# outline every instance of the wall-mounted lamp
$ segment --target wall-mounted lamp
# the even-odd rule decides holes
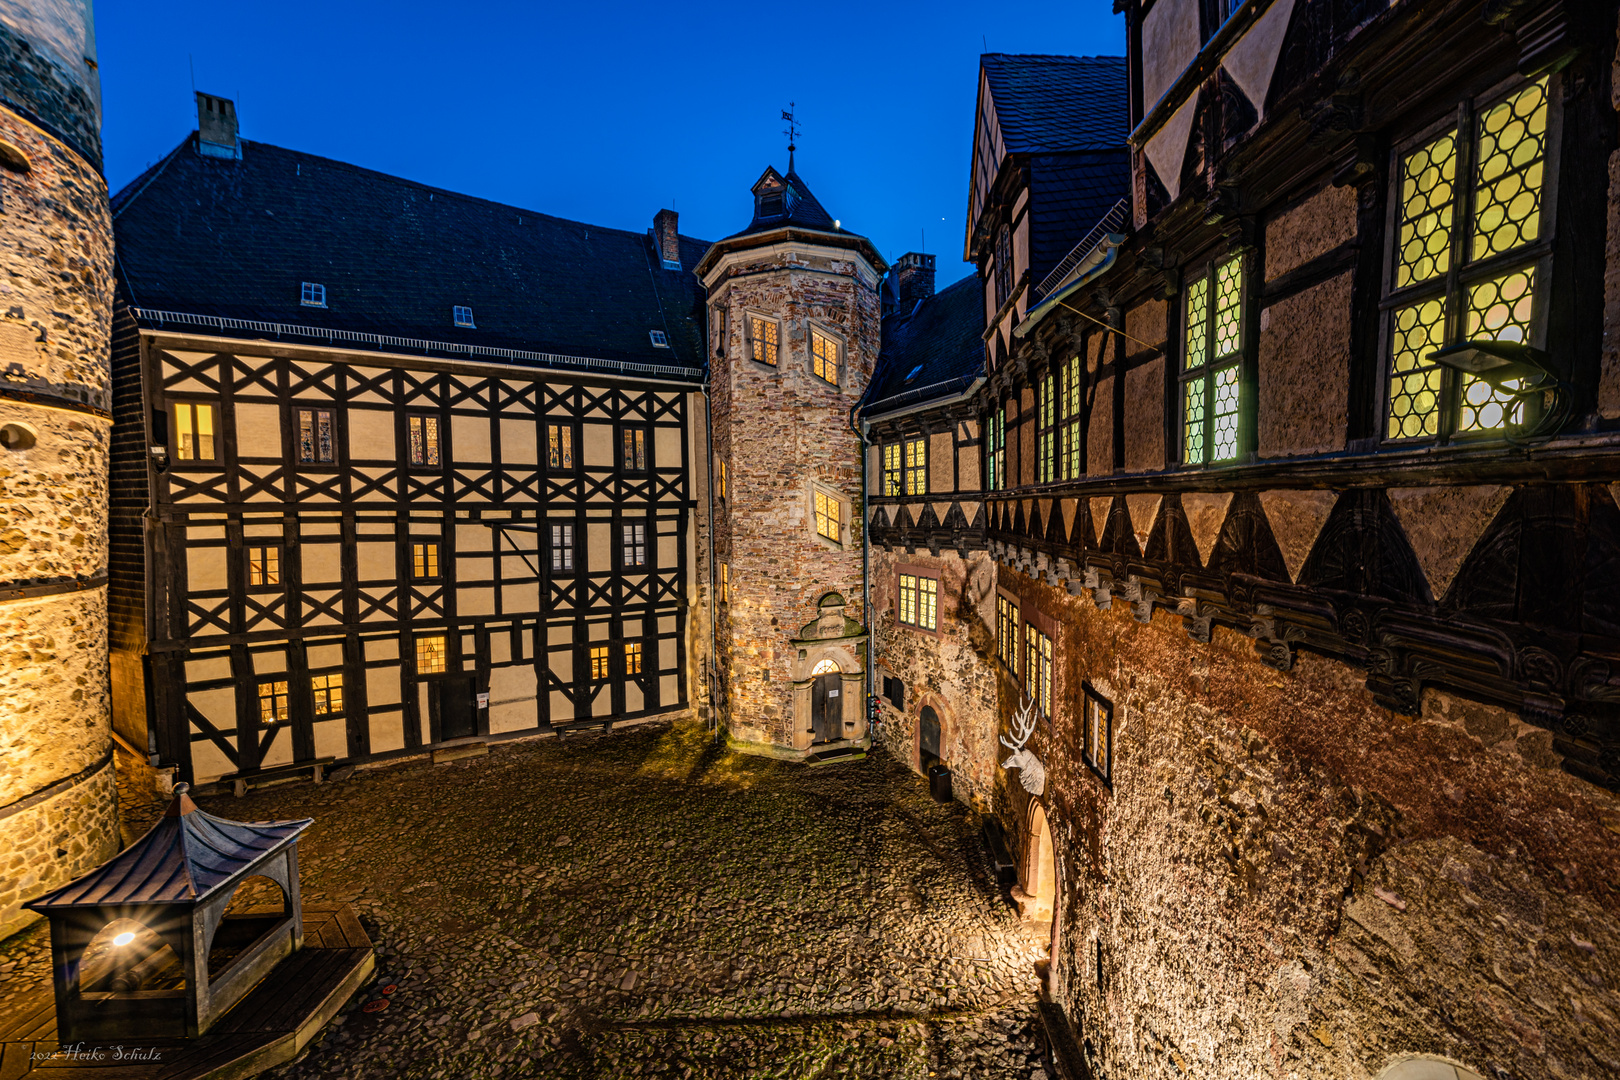
[[[1528,402],[1550,392],[1552,399],[1533,421],[1516,429],[1509,423],[1508,442],[1521,445],[1527,442],[1543,440],[1557,434],[1571,416],[1572,388],[1551,369],[1549,353],[1522,342],[1487,339],[1471,339],[1429,354],[1426,359],[1442,366],[1477,377],[1496,389]]]
[[[158,445],[152,445],[150,448],[150,454],[155,466],[160,473],[168,467],[168,450],[166,446]]]

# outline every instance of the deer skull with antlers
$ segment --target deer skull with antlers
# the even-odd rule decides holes
[[[1038,796],[1042,794],[1046,778],[1044,766],[1025,745],[1034,732],[1036,721],[1034,701],[1030,699],[1019,708],[1012,721],[1014,742],[1002,735],[1000,742],[1014,752],[1003,764],[1003,768],[1017,768],[1020,772],[1020,783],[1032,795]]]

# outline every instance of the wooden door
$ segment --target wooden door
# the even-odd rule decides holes
[[[442,741],[473,736],[477,734],[474,680],[469,677],[453,677],[433,682],[433,697],[438,724],[438,739]]]
[[[930,764],[940,759],[940,749],[941,733],[939,720],[933,708],[926,706],[921,710],[919,729],[919,755],[921,763],[925,768]]]
[[[842,676],[835,671],[816,677],[812,693],[812,743],[824,743],[843,738],[842,708]]]

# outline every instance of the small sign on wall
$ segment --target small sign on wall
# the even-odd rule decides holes
[[[489,694],[486,692],[481,692],[477,694],[477,707],[480,709],[487,709],[489,701]]]
[[[840,696],[840,689],[830,689],[827,694],[827,698],[835,698]]]

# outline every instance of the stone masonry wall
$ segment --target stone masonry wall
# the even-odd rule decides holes
[[[723,297],[729,313],[726,358],[716,362],[713,401],[716,458],[729,466],[729,491],[716,513],[716,561],[730,567],[730,598],[718,618],[732,736],[738,740],[786,746],[792,743],[791,639],[817,616],[817,599],[833,590],[845,596],[847,616],[863,622],[861,449],[848,415],[869,379],[878,348],[880,310],[876,290],[860,280],[855,261],[774,249],[755,261],[732,266]],[[832,388],[809,373],[808,319],[841,335],[846,343],[840,388]],[[774,369],[745,358],[744,321],[749,310],[778,317],[781,328],[779,363]],[[836,546],[816,536],[812,514],[812,485],[819,485],[843,497],[846,513],[843,544]]]
[[[0,97],[25,103],[73,142],[65,143],[6,107],[0,107],[0,137],[27,157],[27,170],[0,170],[0,422],[9,448],[0,449],[0,579],[9,629],[0,642],[0,935],[32,920],[20,903],[91,868],[115,852],[119,837],[111,750],[106,583],[112,236],[107,190],[99,171],[94,68],[55,80],[44,52],[23,47],[9,6],[2,12],[8,59],[0,68]],[[50,30],[39,15],[23,29]],[[88,19],[88,11],[69,4],[62,11]],[[32,596],[17,593],[35,586],[53,590]]]
[[[885,705],[879,735],[888,752],[913,769],[918,769],[918,724],[923,706],[933,707],[941,723],[941,760],[951,768],[953,797],[982,811],[989,811],[995,782],[997,685],[993,668],[996,566],[985,552],[974,552],[965,561],[953,552],[931,557],[926,551],[911,554],[874,548],[871,554],[874,662],[905,684],[904,711]],[[897,624],[897,568],[904,564],[938,571],[937,635]]]
[[[1112,611],[1002,568],[999,583],[1057,621],[1054,723],[1030,742],[1048,772],[1043,802],[1057,843],[1059,921],[1053,988],[1081,1032],[1096,1075],[1118,1080],[1154,1077],[1324,1076],[1368,1080],[1401,1054],[1438,1054],[1463,1062],[1486,1076],[1591,1078],[1620,1074],[1620,798],[1561,771],[1548,734],[1502,710],[1430,690],[1417,720],[1375,706],[1357,669],[1304,652],[1288,674],[1261,665],[1248,639],[1218,628],[1209,646],[1190,642],[1177,616],[1160,611],[1144,626],[1120,603]],[[1112,781],[1104,783],[1080,758],[1080,680],[1113,701]],[[1011,774],[1001,773],[992,802],[1023,845],[1030,800]],[[1001,671],[1002,725],[1019,692]]]

